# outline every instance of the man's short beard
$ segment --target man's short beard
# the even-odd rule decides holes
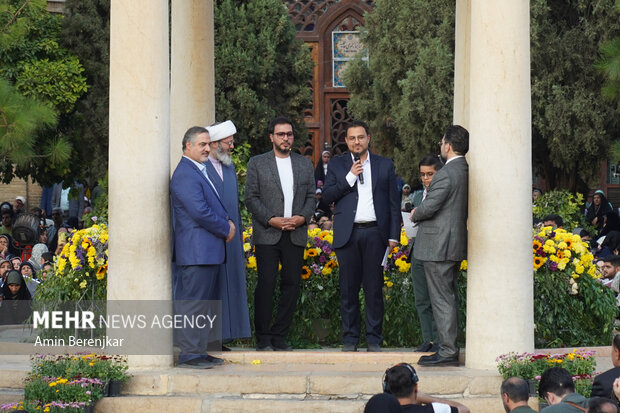
[[[230,166],[232,163],[231,155],[222,147],[220,143],[218,143],[218,147],[214,150],[212,152],[214,156],[214,158],[218,160],[218,161],[227,166]]]

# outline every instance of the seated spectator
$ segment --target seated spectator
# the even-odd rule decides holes
[[[35,273],[36,273],[35,269],[32,263],[26,261],[21,263],[20,268],[20,273],[24,278],[28,277],[29,278],[33,278]]]
[[[599,232],[602,230],[604,223],[604,216],[609,213],[613,211],[611,204],[607,200],[602,190],[596,190],[593,195],[592,202],[586,209],[586,218],[588,222],[596,227]]]
[[[535,206],[536,201],[542,194],[542,190],[541,190],[537,188],[533,188],[532,193],[532,201]]]
[[[597,241],[599,245],[594,253],[595,257],[600,258],[604,258],[611,255],[617,255],[620,248],[620,231],[612,231],[606,235],[602,237]]]
[[[12,211],[12,210],[3,209],[1,213],[1,216],[2,224],[0,227],[0,234],[6,234],[12,236],[12,232],[14,220],[14,215]]]
[[[366,405],[364,409],[364,413],[396,413],[403,412],[398,401],[395,397],[390,394],[386,393],[382,393],[374,395],[370,398]]]
[[[39,277],[42,282],[46,280],[47,277],[53,274],[53,266],[54,265],[49,262],[47,262],[42,265],[41,270],[39,274]]]
[[[529,386],[526,381],[519,377],[511,377],[504,380],[501,385],[500,392],[502,398],[502,402],[507,413],[513,412],[520,413],[534,413],[535,411],[529,407],[528,403],[529,395]]]
[[[14,270],[20,271],[21,264],[22,262],[20,257],[15,256],[11,258],[11,262]]]
[[[414,368],[410,365],[406,363],[400,363],[386,370],[383,385],[384,391],[395,396],[401,406],[403,412],[414,413],[430,413],[438,411],[456,413],[469,413],[469,408],[457,402],[435,398],[418,392],[418,377]]]
[[[5,279],[8,274],[9,271],[13,269],[12,267],[12,263],[7,259],[0,259],[0,275],[1,279],[0,286],[4,285]]]
[[[409,184],[405,184],[402,189],[401,204],[401,211],[408,212],[412,211],[413,205],[413,195],[411,191],[411,187]]]
[[[29,318],[31,313],[31,296],[23,278],[17,270],[12,270],[8,273],[6,281],[2,289],[2,306],[0,306],[0,325],[15,324],[21,324]]]
[[[611,288],[615,277],[620,270],[620,256],[615,255],[611,255],[599,260],[603,262],[602,269],[602,276],[599,280],[602,284],[606,286]]]
[[[318,224],[316,222],[312,222],[308,224],[308,230],[310,230],[314,229],[319,228]]]
[[[320,226],[321,230],[326,231],[332,230],[333,228],[333,221],[332,221],[328,219],[328,220],[323,221]]]
[[[539,384],[539,396],[547,402],[549,406],[541,410],[541,413],[582,413],[587,406],[588,400],[583,396],[575,391],[575,386],[571,375],[566,369],[559,367],[554,367],[546,369],[542,375]]]
[[[21,196],[17,196],[13,204],[14,210],[14,215],[17,216],[23,213],[25,213],[25,205],[26,201],[25,197]]]
[[[550,215],[545,216],[542,221],[544,227],[550,226],[554,229],[561,228],[563,227],[563,220],[559,215],[555,214],[548,214]]]
[[[616,378],[620,377],[620,334],[616,334],[612,340],[611,353],[611,360],[614,367],[596,376],[593,381],[591,393],[591,397],[600,397],[613,398],[613,384]]]
[[[41,257],[43,262],[46,263],[52,263],[54,259],[54,254],[51,252],[46,252],[41,255]]]
[[[587,413],[618,413],[618,408],[616,404],[610,399],[601,397],[594,397],[589,400],[588,405]]]
[[[321,188],[317,188],[315,194],[316,202],[315,207],[315,211],[329,216],[330,214],[330,210],[329,205],[322,200],[322,190]]]
[[[10,240],[9,236],[5,234],[1,234],[3,235],[0,235],[0,258],[5,260],[10,253],[9,250]]]
[[[40,271],[41,266],[44,262],[42,257],[42,253],[49,252],[47,245],[43,243],[39,243],[34,245],[32,249],[32,254],[28,261],[32,264],[36,272]]]
[[[620,231],[620,218],[617,212],[613,211],[604,216],[604,222],[603,227],[599,235],[603,236],[613,231]]]

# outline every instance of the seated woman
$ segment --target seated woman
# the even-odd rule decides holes
[[[26,261],[21,264],[20,268],[20,272],[32,297],[34,295],[39,284],[39,281],[34,278],[37,274],[33,265],[33,264],[28,261]]]
[[[611,205],[607,200],[602,190],[596,190],[593,195],[593,200],[586,210],[586,218],[588,222],[597,227],[599,233],[602,229],[604,224],[604,216],[608,214],[614,210]]]
[[[32,311],[31,304],[32,298],[24,280],[18,271],[14,270],[10,270],[7,276],[6,281],[2,289],[3,300],[0,309],[0,325],[15,324],[20,324],[26,321],[30,316]]]

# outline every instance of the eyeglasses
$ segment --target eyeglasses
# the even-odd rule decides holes
[[[356,137],[352,136],[350,137],[346,137],[347,140],[353,142],[361,142],[367,139],[365,136],[358,136]]]
[[[420,173],[420,176],[422,179],[427,178],[432,178],[434,176],[435,172],[431,172],[427,173]]]
[[[232,141],[219,141],[223,144],[224,144],[229,147],[234,145],[234,140],[230,140]]]
[[[282,139],[285,137],[291,138],[295,135],[294,134],[293,132],[276,132],[278,133],[274,133],[274,134],[277,138]]]

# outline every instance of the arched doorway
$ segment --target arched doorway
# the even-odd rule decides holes
[[[344,141],[346,124],[350,117],[347,108],[349,93],[342,81],[340,74],[347,62],[361,47],[359,40],[359,30],[364,24],[364,13],[372,8],[373,0],[331,0],[323,1],[301,0],[284,0],[297,31],[297,37],[305,42],[310,48],[315,65],[311,81],[312,99],[304,114],[305,122],[310,135],[300,152],[312,159],[315,164],[320,160],[321,152],[327,149],[337,154],[347,149]]]

